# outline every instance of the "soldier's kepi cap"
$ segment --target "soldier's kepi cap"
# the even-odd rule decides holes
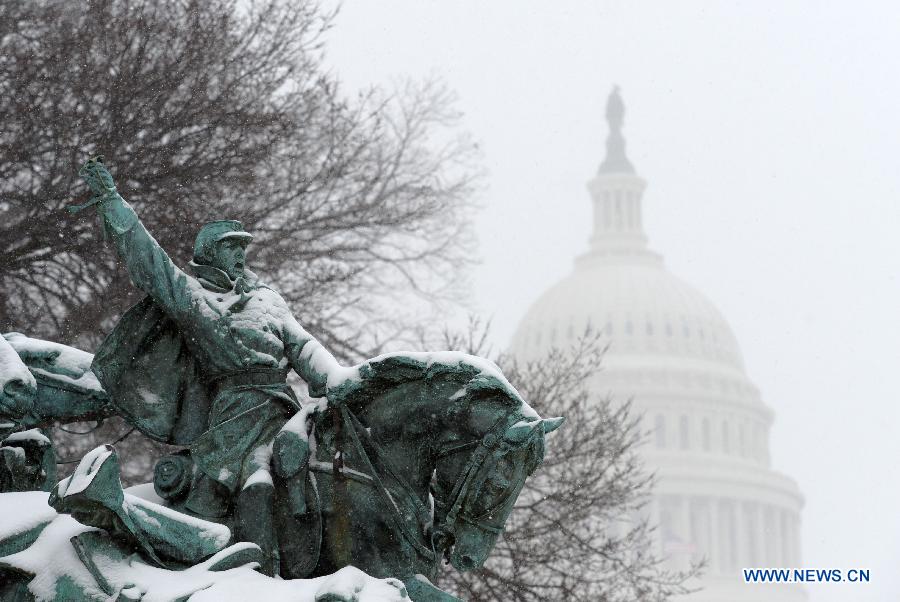
[[[246,245],[254,237],[249,233],[244,231],[243,224],[236,220],[220,220],[205,223],[199,231],[195,240],[194,251],[194,262],[201,264],[207,264],[212,261],[214,245],[218,242],[225,239],[237,239]]]

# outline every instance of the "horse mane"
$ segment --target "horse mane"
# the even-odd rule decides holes
[[[523,417],[539,418],[537,413],[530,407],[493,362],[479,357],[459,352],[442,351],[438,352],[399,352],[380,355],[358,366],[359,380],[346,397],[347,402],[355,406],[363,406],[372,398],[405,383],[422,380],[426,381],[447,379],[460,384],[460,390],[447,401],[475,401],[489,397],[519,411]]]
[[[494,403],[499,403],[511,411],[507,418],[509,423],[540,421],[540,416],[527,403],[505,377],[497,365],[487,359],[459,352],[443,351],[439,352],[400,352],[381,355],[369,360],[358,367],[358,379],[352,391],[343,398],[354,411],[363,409],[375,398],[405,384],[420,381],[448,381],[458,383],[459,389],[445,400],[448,404],[453,403],[471,407],[488,400]],[[538,425],[533,434],[515,448],[526,450],[525,460],[526,474],[530,474],[543,462],[545,451],[545,442],[542,428]]]

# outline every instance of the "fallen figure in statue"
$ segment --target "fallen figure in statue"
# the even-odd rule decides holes
[[[351,566],[317,579],[281,581],[257,573],[261,551],[252,543],[229,544],[230,532],[225,526],[185,516],[166,508],[147,486],[139,486],[124,492],[116,485],[118,465],[114,450],[99,447],[85,457],[74,474],[59,484],[67,494],[62,499],[51,493],[51,504],[68,507],[73,515],[57,514],[49,504],[45,492],[0,493],[0,555],[0,600],[35,600],[77,601],[82,600],[166,602],[182,600],[220,602],[249,600],[331,602],[358,600],[408,601],[403,584],[393,579],[376,579]],[[171,568],[162,568],[152,548],[135,551],[132,539],[119,537],[122,526],[110,524],[103,531],[89,525],[109,520],[126,522],[132,530],[137,522],[159,550],[182,559],[181,564],[170,560]],[[91,502],[91,498],[103,498],[102,509],[115,505],[116,511],[104,517]]]

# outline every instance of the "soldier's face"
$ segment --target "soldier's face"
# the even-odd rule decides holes
[[[246,243],[244,242],[232,239],[225,239],[216,244],[213,265],[227,273],[233,281],[244,274],[245,260],[245,251]]]

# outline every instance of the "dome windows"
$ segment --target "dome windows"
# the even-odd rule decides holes
[[[665,418],[662,414],[656,415],[654,430],[656,446],[659,449],[666,449],[666,429]]]
[[[618,189],[615,193],[615,228],[618,232],[623,230],[623,222],[622,199],[622,191]]]
[[[607,230],[611,229],[612,225],[612,220],[611,209],[612,205],[611,200],[611,196],[612,196],[610,192],[605,192],[603,196],[604,200],[603,207],[604,205],[604,224]]]
[[[528,352],[553,344],[560,346],[577,339],[584,324],[592,319],[596,332],[615,343],[610,355],[644,353],[655,356],[663,355],[688,359],[703,359],[742,368],[740,354],[728,328],[715,308],[698,293],[654,265],[636,265],[627,269],[611,262],[585,267],[577,265],[575,273],[542,298],[523,323],[521,328],[528,331],[527,339],[518,339],[517,345],[524,345]],[[555,340],[550,339],[554,322],[557,330]],[[535,339],[539,330],[542,339],[539,343]],[[611,205],[615,205],[615,196],[611,195]],[[737,445],[737,430],[732,444]],[[567,329],[571,323],[573,330],[570,335]]]
[[[615,340],[611,355],[641,353],[695,359],[704,359],[742,369],[740,354],[729,328],[715,307],[699,293],[654,263],[632,262],[625,254],[620,265],[618,255],[606,257],[595,263],[577,263],[575,272],[542,297],[521,325],[530,332],[540,326],[543,340],[537,347],[548,345],[554,321],[557,327],[556,346],[578,338],[580,328],[591,318],[598,333]],[[622,212],[637,199],[622,196]],[[615,194],[610,190],[611,217],[614,221]],[[571,321],[575,330],[570,338],[567,329]],[[530,337],[527,341],[529,352],[535,343]]]
[[[760,424],[756,424],[754,431],[754,455],[762,462],[767,462],[765,435],[764,427]]]
[[[688,450],[690,441],[689,422],[688,416],[684,414],[680,416],[679,427],[679,438],[680,448],[683,450]]]

